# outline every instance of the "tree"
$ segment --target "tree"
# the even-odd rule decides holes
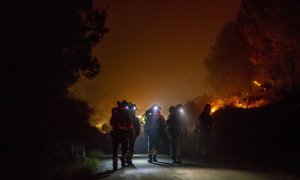
[[[100,71],[100,65],[96,57],[92,56],[92,49],[109,29],[105,26],[106,14],[105,10],[93,9],[93,0],[75,0],[51,1],[41,0],[39,1],[12,1],[2,2],[5,10],[3,14],[4,20],[1,26],[3,31],[1,59],[0,63],[1,71],[1,112],[0,118],[2,122],[1,129],[3,141],[9,151],[5,164],[13,169],[23,170],[28,174],[32,173],[47,173],[41,168],[47,164],[46,156],[47,152],[52,151],[57,143],[64,145],[77,142],[84,143],[85,134],[91,128],[88,122],[92,112],[86,102],[76,99],[68,92],[68,88],[77,82],[81,76],[93,79]],[[64,152],[63,146],[58,152],[49,153],[59,155]],[[60,159],[57,163],[63,163]],[[50,156],[48,160],[54,157]],[[17,174],[26,174],[21,172]]]
[[[33,98],[39,96],[59,96],[67,94],[67,88],[78,81],[79,77],[83,75],[89,78],[93,78],[100,70],[100,66],[96,58],[92,56],[92,47],[94,47],[108,30],[104,25],[106,16],[105,11],[92,8],[92,0],[66,0],[62,1],[37,1],[30,3],[24,1],[8,3],[8,10],[14,10],[14,12],[7,12],[7,23],[4,27],[8,33],[5,39],[6,48],[5,57],[1,62],[1,66],[4,70],[5,84],[5,92],[9,94],[13,91],[15,97],[21,98],[25,96]]]
[[[100,40],[108,30],[105,26],[106,15],[104,10],[93,9],[93,0],[67,0],[63,1],[34,1],[30,3],[23,1],[18,2],[14,1],[7,3],[6,23],[3,27],[7,33],[4,42],[6,48],[4,52],[4,57],[1,62],[2,72],[1,81],[4,88],[2,90],[3,102],[6,107],[6,111],[11,113],[19,110],[26,111],[23,115],[22,119],[33,120],[33,115],[38,113],[38,107],[46,107],[49,102],[54,101],[60,98],[66,98],[69,93],[68,88],[72,85],[77,82],[80,76],[85,76],[89,78],[95,77],[100,70],[100,65],[96,57],[92,57],[92,49]],[[25,114],[30,111],[34,112],[26,118]],[[18,116],[14,118],[20,123]],[[14,9],[13,13],[9,11]]]
[[[252,67],[249,61],[250,46],[246,41],[242,34],[240,29],[236,23],[230,22],[225,25],[222,30],[219,34],[216,42],[212,48],[208,56],[204,62],[205,66],[209,73],[208,80],[218,95],[231,95],[238,94],[242,92],[246,89],[248,89],[249,84],[247,83],[250,81],[252,74]]]
[[[237,18],[234,22],[226,24],[220,33],[215,44],[212,48],[210,53],[205,61],[205,65],[209,73],[208,79],[212,86],[218,94],[230,96],[251,91],[251,85],[253,80],[257,80],[262,84],[261,88],[265,90],[264,94],[269,100],[274,101],[279,98],[285,96],[300,87],[299,77],[300,73],[299,47],[300,47],[300,24],[299,19],[300,5],[299,1],[293,0],[243,0]]]
[[[272,83],[273,91],[283,91],[286,93],[291,91],[296,85],[297,74],[299,75],[299,71],[297,72],[297,67],[299,67],[299,42],[300,33],[299,24],[299,10],[300,5],[299,1],[291,0],[283,1],[285,0],[269,0],[257,1],[243,0],[239,16],[238,23],[242,26],[245,37],[248,43],[252,45],[253,49],[251,53],[251,62],[256,69],[260,69],[260,73],[257,73],[255,78],[259,78],[263,81],[268,81]]]

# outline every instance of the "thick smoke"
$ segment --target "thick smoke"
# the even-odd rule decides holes
[[[209,74],[208,79],[216,94],[222,97],[239,96],[244,95],[263,98],[270,102],[275,101],[299,90],[299,86],[300,68],[299,63],[300,21],[299,17],[300,13],[300,2],[295,0],[263,0],[257,1],[243,0],[236,20],[225,25],[219,35],[215,44],[211,49],[211,51],[204,63]]]

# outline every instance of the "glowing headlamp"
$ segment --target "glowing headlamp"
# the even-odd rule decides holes
[[[133,110],[136,110],[136,106],[133,106]]]
[[[158,110],[158,106],[154,106],[153,108],[155,112],[156,111]]]
[[[124,107],[127,109],[129,109],[129,107],[127,106]]]
[[[183,108],[181,108],[179,109],[180,113],[184,113],[184,112]]]

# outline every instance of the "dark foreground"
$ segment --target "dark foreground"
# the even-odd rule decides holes
[[[246,170],[241,170],[241,169],[208,162],[204,163],[200,163],[193,160],[184,160],[182,165],[173,165],[169,157],[165,155],[158,156],[158,163],[148,163],[146,155],[135,155],[134,160],[135,166],[122,168],[115,172],[112,171],[112,163],[110,157],[103,158],[100,164],[100,166],[95,173],[95,179],[103,179],[101,178],[110,179],[172,179],[194,179],[207,180],[205,179],[222,180],[226,179],[230,180],[233,179],[254,180],[282,179],[276,175],[272,175],[269,173],[258,172]]]

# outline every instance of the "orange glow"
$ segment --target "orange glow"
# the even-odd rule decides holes
[[[111,116],[111,109],[116,106],[116,100],[127,100],[137,104],[139,111],[139,115],[143,113],[154,104],[159,104],[162,108],[162,113],[166,118],[169,113],[167,109],[171,106],[181,103],[199,96],[206,92],[210,94],[211,89],[206,81],[207,73],[203,61],[207,56],[218,35],[224,24],[235,19],[240,6],[240,0],[232,0],[229,4],[227,0],[219,0],[203,1],[195,0],[185,1],[177,0],[173,2],[157,0],[150,1],[134,0],[126,1],[94,0],[95,7],[101,9],[107,7],[107,26],[110,30],[93,50],[92,56],[96,56],[100,60],[101,66],[101,72],[96,78],[92,80],[81,78],[79,83],[74,86],[71,91],[77,97],[88,102],[90,106],[94,108],[96,117],[92,124],[103,122],[108,122]]]
[[[112,128],[109,124],[110,123],[105,122],[101,122],[95,125],[95,127],[102,133],[109,133],[110,132]]]
[[[213,113],[218,110],[218,109],[223,108],[226,106],[231,106],[241,108],[243,109],[248,108],[248,103],[247,99],[243,99],[239,97],[235,96],[234,97],[228,98],[222,98],[215,100],[214,99],[211,103],[212,109],[211,108],[211,113]]]
[[[227,97],[226,98],[222,97],[214,100],[210,103],[212,107],[211,111],[211,115],[212,114],[216,111],[221,108],[223,108],[226,106],[230,106],[240,108],[242,109],[255,108],[261,107],[266,105],[269,103],[266,99],[262,98],[258,98],[257,96],[253,96],[253,93],[252,95],[248,92],[244,92],[241,96],[237,96]],[[258,87],[262,87],[262,84],[255,80],[251,82]]]
[[[264,99],[262,99],[256,100],[250,97],[244,98],[236,96],[232,96],[234,97],[226,98],[222,98],[214,100],[210,103],[212,107],[211,111],[211,115],[212,114],[219,109],[223,108],[226,106],[230,106],[240,108],[242,109],[255,108],[261,107],[269,103]]]
[[[226,104],[226,99],[216,99],[218,100],[214,100],[214,101],[210,103],[212,108],[211,109],[211,114],[215,112],[217,110],[224,107]]]
[[[97,127],[101,132],[102,129],[102,125],[105,123],[99,123],[94,126]]]

